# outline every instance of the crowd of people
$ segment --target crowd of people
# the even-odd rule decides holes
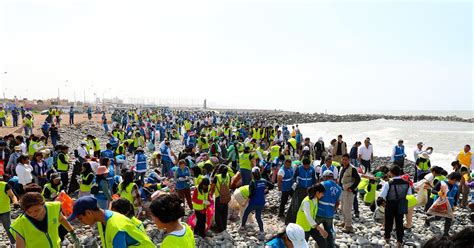
[[[82,137],[79,147],[71,147],[62,143],[59,135],[60,121],[54,109],[49,112],[44,125],[48,131],[38,135],[25,126],[25,135],[7,135],[0,140],[0,176],[4,177],[0,185],[0,218],[12,245],[18,247],[58,247],[68,235],[80,247],[73,223],[92,226],[97,225],[102,247],[156,247],[143,226],[142,220],[150,217],[158,229],[166,233],[160,247],[196,247],[195,238],[205,240],[209,229],[221,235],[230,236],[227,230],[229,219],[241,221],[239,232],[246,233],[249,221],[256,221],[259,230],[257,238],[268,247],[308,247],[308,239],[313,238],[319,247],[335,247],[335,217],[339,215],[341,232],[354,233],[353,220],[359,217],[359,198],[374,211],[373,221],[381,224],[387,245],[403,246],[405,229],[411,229],[414,208],[423,208],[427,213],[425,224],[428,228],[432,222],[444,220],[444,237],[448,237],[457,206],[474,208],[470,194],[472,168],[474,161],[469,144],[454,158],[452,173],[431,164],[429,159],[434,149],[419,142],[413,153],[416,168],[405,167],[406,152],[402,139],[397,142],[391,155],[392,166],[381,166],[374,164],[373,148],[369,136],[362,142],[356,141],[351,148],[340,135],[326,146],[321,136],[314,144],[310,137],[304,137],[297,124],[291,127],[245,114],[189,111],[174,111],[165,109],[132,109],[114,114],[111,125],[104,112],[102,119],[106,139],[89,134]],[[273,190],[279,191],[278,215],[285,224],[284,231],[267,240],[262,214],[265,210],[267,193]],[[70,212],[58,198],[62,194],[76,198]],[[11,223],[11,206],[22,209],[22,214]],[[74,125],[74,111],[71,106],[70,125]],[[181,143],[183,150],[174,149],[173,143]],[[392,240],[393,223],[397,239]],[[0,121],[6,114],[0,110]]]

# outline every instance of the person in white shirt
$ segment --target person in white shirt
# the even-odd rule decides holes
[[[312,201],[313,209],[317,208],[318,202],[324,195],[325,189],[322,184],[318,183],[308,188],[308,197],[305,198],[302,203],[299,211],[304,212],[304,219],[301,218],[299,214],[297,217],[296,224],[303,226],[308,226],[312,227],[308,230],[305,230],[305,238],[307,242],[310,236],[316,241],[319,247],[326,247],[326,238],[328,234],[325,230],[318,225],[315,220],[317,212],[311,209],[310,203]]]
[[[359,163],[363,165],[365,169],[364,173],[370,172],[371,170],[371,163],[373,160],[373,150],[372,145],[371,145],[369,140],[367,139],[364,140],[364,145],[360,146],[358,149],[358,157]]]
[[[415,148],[414,153],[414,161],[418,161],[416,160],[420,157],[418,156],[424,152],[425,152],[429,155],[431,155],[433,151],[433,148],[431,147],[426,148],[428,149],[423,150],[424,143],[422,142],[418,142],[417,144],[417,148]]]
[[[28,156],[24,155],[21,155],[17,160],[18,163],[15,170],[18,178],[18,182],[22,187],[21,192],[23,192],[23,188],[27,185],[33,182],[33,177],[32,175],[33,167],[30,165]]]
[[[86,147],[87,143],[86,141],[81,141],[80,145],[77,150],[78,152],[79,157],[78,158],[81,164],[85,162],[87,154],[88,156],[89,154],[89,152],[88,152]]]

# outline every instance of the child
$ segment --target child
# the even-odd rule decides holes
[[[384,228],[385,212],[385,207],[386,203],[384,198],[380,197],[379,197],[375,203],[371,206],[371,210],[374,212],[373,217],[374,221],[377,223],[381,224],[381,228],[383,229]]]

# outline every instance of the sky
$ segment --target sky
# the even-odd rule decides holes
[[[295,110],[308,113],[339,110],[473,110],[473,25],[473,1],[278,1],[173,1],[139,0],[135,1],[81,0],[1,0],[0,5],[0,87],[7,97],[49,98],[57,97],[73,99],[91,101],[96,97],[119,97],[127,101],[184,104],[199,104],[206,98],[209,107]]]

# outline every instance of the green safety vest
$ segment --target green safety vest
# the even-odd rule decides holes
[[[446,176],[440,175],[438,176],[436,176],[433,181],[433,183],[435,179],[436,180],[439,182],[447,180]],[[435,194],[431,193],[430,196],[431,199],[434,199],[435,198]],[[433,186],[435,186],[434,184]]]
[[[135,208],[136,208],[134,204],[134,199],[132,194],[132,190],[135,185],[135,183],[131,183],[124,189],[126,190],[122,190],[122,186],[123,182],[118,185],[118,194],[119,194],[121,198],[128,200],[134,207]]]
[[[273,162],[275,159],[279,157],[280,153],[280,146],[276,145],[275,145],[271,147],[270,150],[271,161]]]
[[[84,184],[83,181],[85,181],[89,175],[95,175],[92,173],[87,174],[86,176],[82,175],[81,176],[82,181],[80,185],[80,191],[83,192],[90,192],[93,184],[92,185],[92,181],[90,184]]]
[[[177,236],[172,234],[168,234],[164,239],[160,246],[162,248],[173,248],[177,247],[182,248],[192,248],[196,247],[195,245],[195,241],[193,232],[190,227],[186,224],[185,223],[181,223],[185,228],[186,230],[183,236]]]
[[[366,194],[364,195],[364,199],[363,199],[365,203],[371,204],[375,201],[376,195],[376,193],[377,183],[373,183],[373,184],[368,184],[365,188]],[[371,187],[370,191],[368,190],[368,186],[370,185]]]
[[[133,246],[134,247],[152,248],[156,247],[150,239],[147,234],[143,232],[138,228],[134,222],[127,217],[117,212],[113,212],[112,216],[108,219],[106,225],[105,234],[104,234],[102,222],[97,222],[98,226],[99,234],[102,241],[102,247],[107,248],[113,248],[113,241],[118,232],[125,232],[132,238],[138,242],[138,244]]]
[[[36,151],[34,147],[32,147],[38,143],[38,142],[33,141],[31,140],[28,147],[28,154],[29,156],[33,156]]]
[[[137,228],[145,233],[146,233],[146,229],[144,227],[143,222],[138,219],[137,218],[133,216],[131,219],[131,220],[137,227]]]
[[[6,182],[0,182],[0,214],[3,214],[11,211],[11,207],[10,206],[11,200],[9,196],[5,192],[5,188],[7,184]]]
[[[208,200],[208,193],[210,192],[202,192],[202,194],[198,188],[196,191],[198,195],[197,198],[199,200],[203,201]],[[203,210],[205,207],[204,203],[200,204],[193,202],[192,205],[194,210]]]
[[[16,239],[16,235],[21,236],[25,241],[26,248],[42,248],[46,247],[55,248],[61,248],[60,243],[61,241],[58,233],[58,229],[60,225],[59,218],[60,213],[61,209],[61,202],[47,202],[45,203],[47,222],[47,228],[48,232],[43,232],[36,228],[27,217],[23,214],[15,220],[11,226],[11,230],[10,231]]]
[[[298,211],[297,215],[296,224],[297,224],[302,227],[305,232],[307,232],[311,230],[312,228],[307,220],[303,210],[302,207],[305,202],[309,202],[310,206],[310,213],[312,218],[315,219],[316,215],[318,211],[318,203],[315,204],[312,199],[309,199],[309,196],[306,196],[302,202]]]
[[[243,198],[248,199],[250,195],[249,186],[250,185],[246,185],[242,186],[239,188],[241,193],[243,197]]]
[[[369,183],[369,179],[367,178],[362,178],[361,176],[361,179],[357,187],[357,188],[359,191],[364,190],[365,190],[367,186]]]
[[[426,162],[421,162],[418,164],[419,170],[427,171],[429,168],[428,164],[429,160],[424,161]]]
[[[57,189],[54,188],[51,183],[46,183],[44,186],[44,188],[42,192],[43,198],[44,196],[46,188],[47,189],[49,190],[51,194],[55,194],[57,195],[61,186],[61,182],[57,187]]]
[[[254,139],[259,140],[260,138],[260,128],[253,128],[252,137]]]
[[[69,169],[69,165],[68,163],[64,163],[59,159],[59,155],[58,154],[57,163],[57,167],[58,171],[65,172],[63,171],[68,171]],[[61,154],[64,154],[66,162],[67,161],[69,161],[69,156],[67,154],[63,153]]]
[[[204,137],[205,138],[200,137],[202,138],[198,138],[198,146],[201,150],[205,150],[210,148],[209,147],[208,139]],[[203,139],[204,141],[204,142],[202,141]]]
[[[250,153],[244,153],[240,155],[239,159],[240,169],[242,169],[251,170],[251,166]]]
[[[288,141],[291,145],[293,148],[294,149],[296,149],[296,144],[297,146],[296,142],[297,143],[295,138],[290,138]]]

